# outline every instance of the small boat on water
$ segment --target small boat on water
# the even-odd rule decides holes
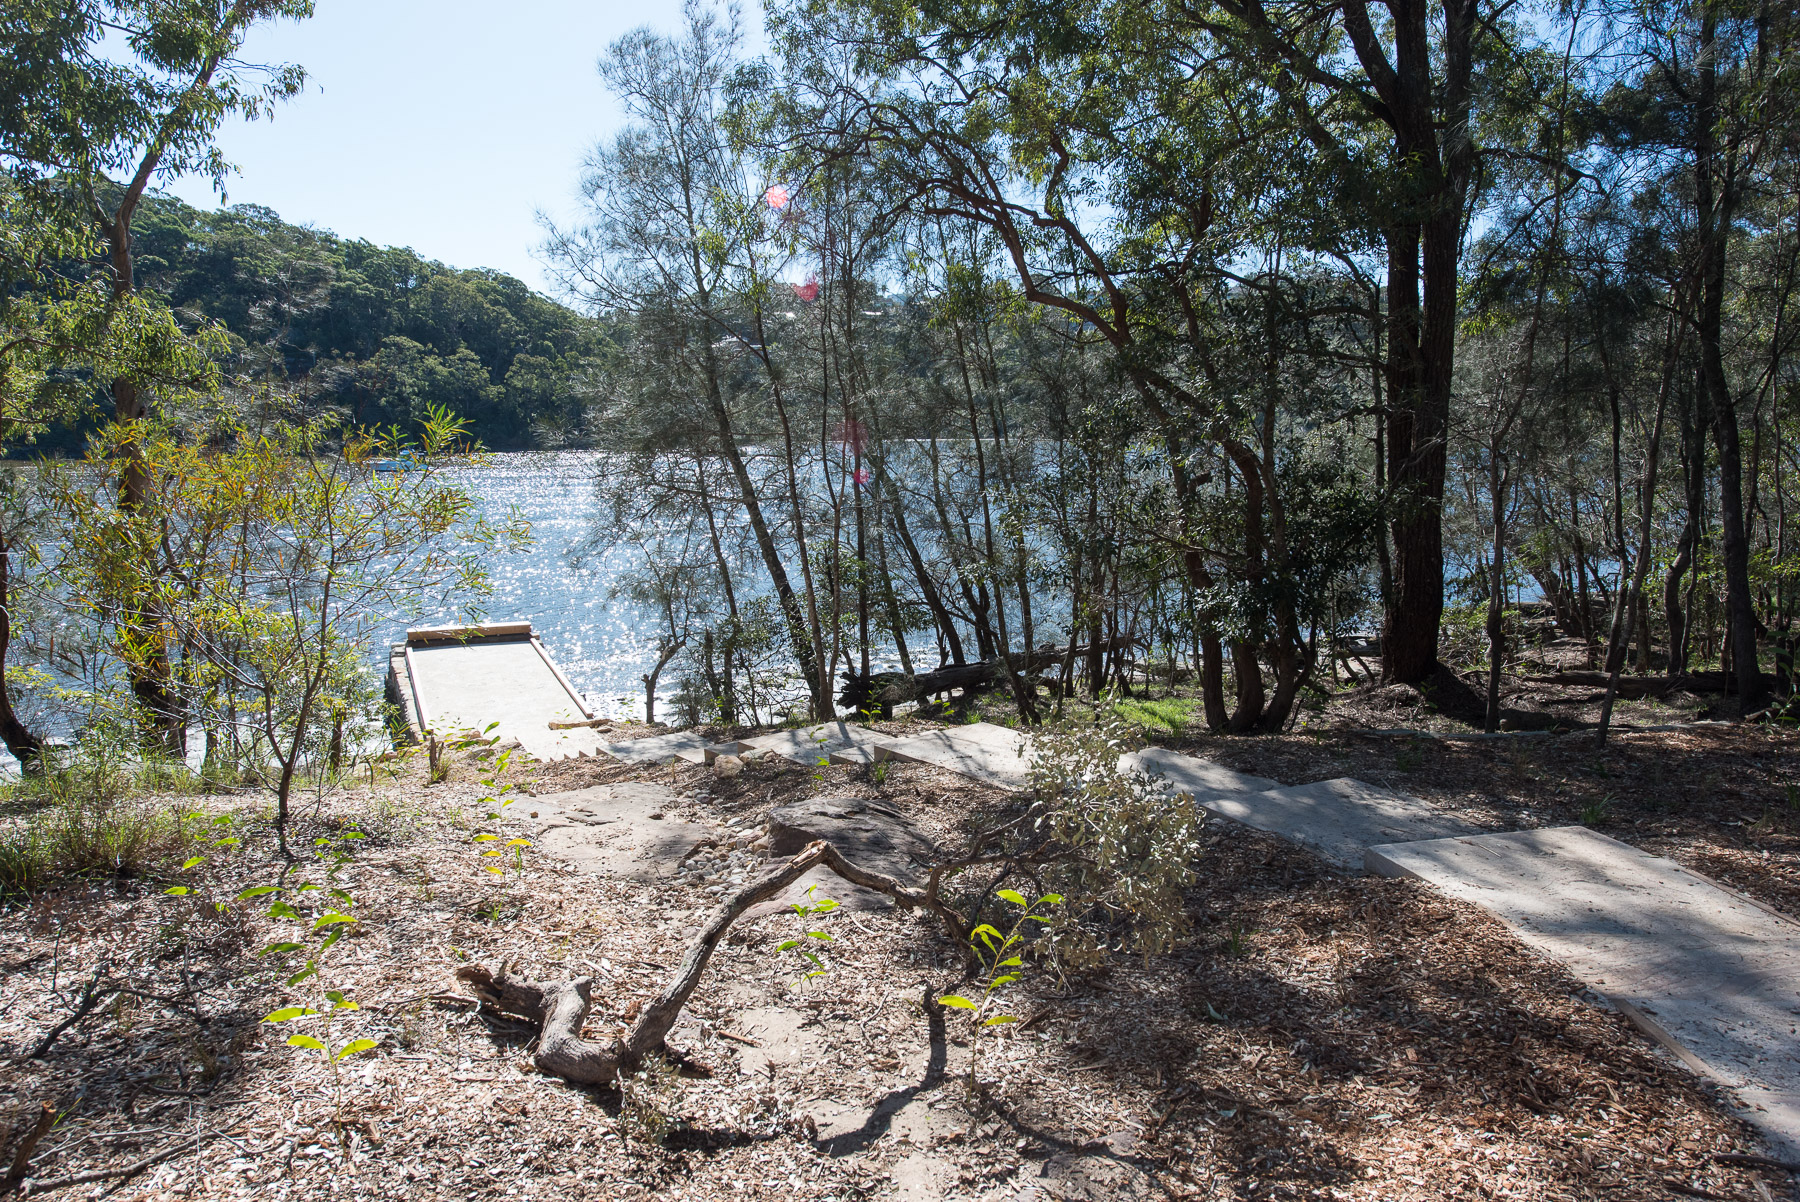
[[[415,456],[409,452],[404,454],[397,458],[388,458],[374,459],[369,461],[372,470],[377,473],[400,472],[419,469],[423,466],[422,462]]]

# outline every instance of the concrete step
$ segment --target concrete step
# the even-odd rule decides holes
[[[890,741],[892,737],[841,721],[752,737],[738,744],[745,750],[762,750],[803,764],[814,765],[821,759],[840,763],[835,757],[840,754],[854,754]],[[860,758],[849,762],[867,762]]]
[[[1788,1155],[1800,1154],[1800,925],[1683,867],[1582,827],[1562,827],[1375,846],[1366,855],[1371,872],[1416,878],[1492,912],[1524,942],[1561,961],[1684,1063],[1733,1089],[1746,1107],[1742,1115]]]
[[[1003,789],[1022,790],[1029,786],[1030,738],[1019,732],[992,724],[977,723],[931,731],[921,735],[884,743],[874,748],[875,758],[926,764],[946,769]]]
[[[605,753],[625,763],[637,764],[666,763],[678,758],[696,763],[703,762],[705,749],[709,744],[705,737],[692,731],[682,730],[622,742],[607,744],[601,748]]]

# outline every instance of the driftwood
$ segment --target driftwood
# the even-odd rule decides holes
[[[937,916],[960,947],[968,942],[967,922],[937,898],[937,872],[926,889],[913,888],[885,875],[865,870],[845,859],[831,843],[822,840],[811,843],[789,860],[770,869],[728,898],[695,936],[673,978],[642,1010],[624,1037],[602,1042],[583,1038],[580,1033],[591,1007],[592,977],[560,982],[539,982],[509,975],[503,963],[497,969],[478,964],[459,968],[455,976],[487,1007],[540,1024],[541,1034],[534,1062],[540,1070],[578,1084],[608,1085],[662,1047],[725,932],[748,908],[779,893],[814,867],[824,866],[848,882],[886,894],[902,908],[925,910]]]

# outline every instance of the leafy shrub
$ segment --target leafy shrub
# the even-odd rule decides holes
[[[1034,740],[1032,779],[1037,801],[1036,829],[1047,841],[1032,857],[1044,864],[1041,880],[1065,899],[1049,928],[1054,953],[1073,968],[1097,962],[1117,925],[1128,929],[1120,944],[1147,956],[1167,952],[1188,929],[1184,892],[1194,879],[1202,818],[1190,794],[1172,794],[1145,773],[1120,771],[1118,759],[1135,745],[1122,721],[1113,717],[1094,726],[1041,734]]]

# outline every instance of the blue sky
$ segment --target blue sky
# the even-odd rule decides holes
[[[548,290],[533,251],[540,237],[533,213],[541,208],[563,219],[576,213],[574,189],[583,152],[622,119],[594,70],[598,56],[618,35],[643,24],[672,34],[680,25],[680,0],[521,0],[500,4],[460,0],[319,0],[311,21],[258,27],[247,40],[243,57],[252,62],[299,62],[310,74],[306,90],[267,121],[228,124],[218,141],[238,171],[226,184],[230,202],[266,205],[287,220],[382,244],[405,246],[455,267],[495,267]],[[207,180],[191,178],[162,186],[193,204],[210,208],[219,203]]]

